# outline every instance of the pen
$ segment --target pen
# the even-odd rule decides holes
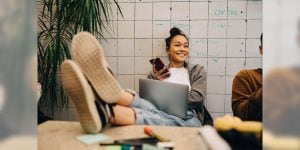
[[[144,127],[144,133],[150,136],[157,138],[157,140],[161,142],[165,142],[169,141],[169,140],[165,138],[160,135],[159,135],[153,131],[150,127]]]
[[[142,148],[142,147],[141,143],[140,145],[136,144],[135,145],[122,143],[103,143],[99,145],[104,146],[121,146],[119,147],[123,150],[134,150],[132,149],[137,150],[138,150]]]

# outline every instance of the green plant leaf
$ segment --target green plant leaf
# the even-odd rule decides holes
[[[112,27],[109,25],[110,15],[112,11],[112,6],[115,5],[122,16],[123,17],[120,6],[116,0],[113,1],[113,3],[108,0],[38,0],[37,4],[42,6],[40,11],[38,9],[38,31],[37,35],[38,41],[38,82],[40,82],[42,87],[42,93],[39,101],[39,105],[50,105],[52,109],[52,116],[53,114],[53,107],[59,107],[64,108],[68,103],[67,97],[62,88],[60,80],[60,66],[65,59],[71,59],[70,44],[72,39],[75,34],[81,31],[87,31],[93,34],[97,37],[103,37],[103,32],[109,30],[107,29]]]

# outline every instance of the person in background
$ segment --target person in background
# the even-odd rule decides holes
[[[232,108],[234,116],[237,116],[243,120],[263,121],[262,120],[262,68],[258,68],[256,69],[251,69],[241,70],[235,77],[233,81],[232,90]],[[261,56],[263,53],[263,34],[261,34],[260,40],[261,46],[260,44],[259,49]]]

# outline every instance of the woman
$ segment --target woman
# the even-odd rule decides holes
[[[103,51],[97,40],[91,35],[85,32],[77,34],[73,39],[72,44],[73,58],[76,62],[69,60],[65,61],[62,65],[61,71],[62,83],[67,94],[73,101],[78,112],[81,124],[84,130],[89,133],[95,133],[100,131],[102,127],[109,123],[117,125],[142,124],[157,125],[182,126],[189,126],[196,127],[201,126],[201,121],[203,121],[203,102],[205,98],[206,80],[206,74],[203,67],[199,65],[189,67],[186,62],[189,52],[189,45],[188,38],[177,28],[170,29],[170,36],[166,40],[166,50],[168,54],[170,62],[169,67],[169,72],[164,72],[163,69],[159,71],[155,71],[154,67],[148,78],[160,80],[167,82],[174,82],[190,86],[189,101],[189,107],[186,120],[165,113],[157,109],[154,105],[138,96],[135,92],[128,90],[122,90],[119,84],[107,68],[105,59],[103,55]]]

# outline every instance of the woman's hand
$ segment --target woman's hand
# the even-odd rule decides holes
[[[160,71],[155,70],[155,65],[153,65],[153,70],[155,78],[155,79],[159,80],[163,80],[169,77],[170,75],[170,73],[167,67],[162,68],[164,69],[158,70]]]

